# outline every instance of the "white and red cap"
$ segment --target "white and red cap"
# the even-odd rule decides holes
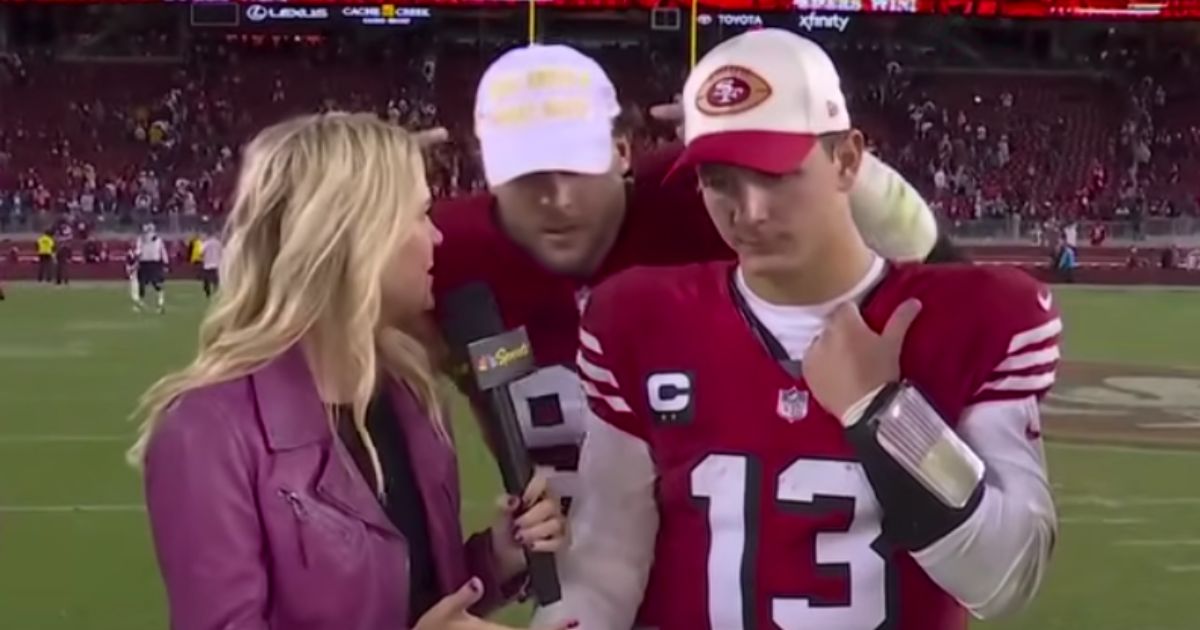
[[[725,41],[706,54],[689,74],[683,92],[685,149],[670,173],[705,163],[729,164],[773,174],[791,173],[807,158],[821,135],[852,129],[838,73],[828,54],[815,42],[786,30],[772,28],[749,31]]]
[[[604,174],[613,166],[613,121],[620,112],[615,87],[599,64],[579,51],[565,45],[531,45],[510,50],[499,57],[486,69],[478,86],[475,105],[475,132],[480,144],[485,176],[489,186],[496,186],[534,172],[559,171],[587,174]]]

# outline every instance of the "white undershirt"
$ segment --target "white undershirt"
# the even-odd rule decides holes
[[[754,294],[747,284],[741,268],[736,269],[735,280],[737,289],[754,315],[778,340],[792,360],[801,360],[804,354],[822,329],[827,316],[842,303],[858,298],[872,287],[883,273],[885,265],[883,258],[875,256],[865,275],[850,290],[834,299],[820,304],[799,306],[773,304]]]

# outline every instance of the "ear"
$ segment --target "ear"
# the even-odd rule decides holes
[[[835,148],[833,153],[834,163],[837,170],[839,190],[848,193],[853,187],[862,164],[865,150],[865,140],[863,134],[858,129],[851,129]]]
[[[624,175],[628,174],[632,167],[632,148],[630,140],[628,136],[622,135],[614,138],[614,168],[619,174]]]

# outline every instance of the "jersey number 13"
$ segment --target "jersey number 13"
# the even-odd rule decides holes
[[[852,507],[853,517],[846,531],[821,531],[813,537],[815,566],[809,571],[833,570],[848,577],[848,602],[822,602],[811,596],[775,597],[770,602],[771,623],[784,630],[829,629],[874,629],[885,623],[887,614],[886,560],[873,546],[883,532],[878,522],[869,521],[880,512],[859,463],[838,460],[797,459],[775,479],[775,504],[781,507],[801,509],[809,513]],[[753,457],[735,454],[709,454],[692,470],[690,478],[692,496],[706,502],[711,542],[707,558],[708,612],[712,630],[752,630],[771,625],[755,623],[756,594],[753,588],[758,549],[761,464]],[[767,548],[760,552],[766,556],[774,552]]]

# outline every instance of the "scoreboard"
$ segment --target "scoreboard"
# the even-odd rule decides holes
[[[762,13],[744,12],[728,12],[716,13],[702,12],[697,15],[697,27],[703,31],[719,29],[749,29],[770,27],[810,33],[816,31],[831,31],[844,34],[852,24],[853,16],[845,13],[819,13],[811,10],[810,12],[766,12]]]
[[[1200,0],[695,0],[700,10],[714,12],[815,12],[849,14],[900,14],[945,15],[1009,18],[1154,20],[1159,19],[1200,19]],[[524,7],[532,2],[538,7],[595,10],[691,8],[693,0],[404,0],[387,4],[370,0],[0,0],[0,3],[31,4],[117,4],[156,3],[241,6],[243,15],[249,6],[257,6],[254,15],[269,19],[315,19],[322,15],[330,19],[351,18],[369,20],[405,19],[405,9],[476,8]],[[399,16],[382,16],[383,7],[393,7]],[[349,7],[361,7],[362,11],[343,11]],[[407,19],[420,20],[419,14],[413,14]]]

